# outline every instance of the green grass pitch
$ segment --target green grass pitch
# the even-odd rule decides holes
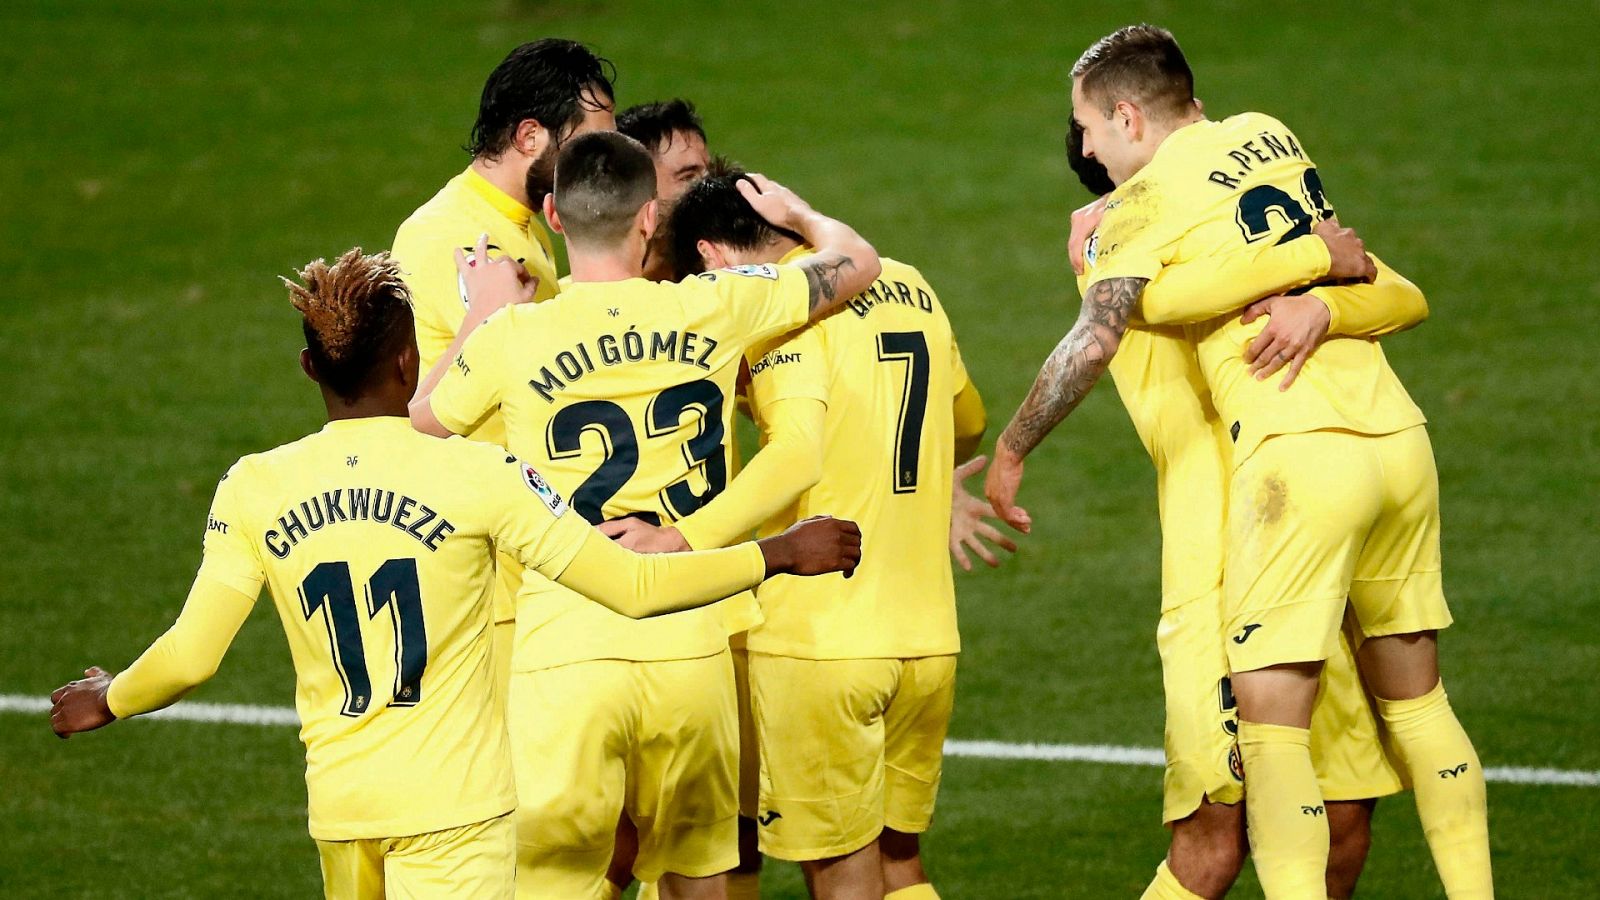
[[[0,347],[5,348],[0,455],[0,694],[42,695],[92,662],[122,668],[175,614],[196,563],[209,490],[231,460],[319,427],[317,397],[294,366],[301,339],[275,276],[350,246],[386,247],[398,222],[458,169],[482,78],[514,43],[551,33],[587,40],[618,63],[622,104],[681,94],[699,103],[716,148],[776,177],[927,273],[949,309],[998,431],[1077,308],[1064,257],[1067,212],[1084,201],[1061,156],[1070,64],[1090,41],[1118,25],[1149,19],[1174,29],[1198,71],[1198,91],[1214,115],[1259,108],[1289,120],[1318,162],[1340,216],[1429,294],[1434,320],[1387,343],[1391,359],[1430,417],[1443,482],[1448,590],[1459,622],[1444,641],[1448,688],[1486,763],[1600,770],[1600,430],[1593,225],[1600,221],[1595,4],[976,3],[508,2],[471,4],[10,1],[0,6],[0,275]],[[1036,533],[1006,568],[959,578],[965,644],[955,738],[1158,746],[1162,718],[1154,637],[1159,575],[1153,477],[1116,398],[1104,388],[1030,460],[1024,498]],[[148,722],[58,743],[41,715],[0,714],[0,896],[309,896],[319,889],[314,849],[305,832],[300,750],[291,729]],[[945,897],[1135,897],[1164,851],[1156,768],[960,759],[948,763],[938,820],[926,843],[930,870]],[[1600,896],[1600,788],[1496,785],[1489,789],[1497,875],[1503,897]],[[1442,897],[1408,796],[1380,805],[1364,893],[1377,897]],[[292,693],[290,662],[273,616],[259,608],[202,700],[287,705]],[[769,867],[769,896],[803,895],[793,867]]]

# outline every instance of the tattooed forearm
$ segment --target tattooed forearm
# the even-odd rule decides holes
[[[998,440],[1019,458],[1026,456],[1058,424],[1067,417],[1094,385],[1113,357],[1148,279],[1118,278],[1096,283],[1085,297],[1078,321],[1046,360],[1030,392]]]
[[[830,304],[836,299],[840,282],[846,271],[855,269],[855,263],[847,256],[832,252],[820,252],[806,259],[800,264],[807,278],[810,290],[810,310],[814,313],[821,307]]]

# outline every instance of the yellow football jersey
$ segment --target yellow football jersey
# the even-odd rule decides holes
[[[805,273],[793,265],[726,268],[671,284],[636,278],[613,282],[576,282],[549,302],[507,307],[478,327],[432,396],[432,408],[443,425],[464,433],[498,410],[505,417],[510,447],[536,465],[591,523],[633,514],[664,525],[689,514],[724,488],[730,469],[733,400],[740,361],[749,346],[807,323],[810,293]],[[725,650],[729,636],[760,619],[752,596],[746,595],[706,608],[637,622],[605,610],[560,587],[529,578],[519,599],[514,669],[523,671],[591,659],[658,660],[696,658]]]
[[[420,435],[401,417],[333,421],[317,433],[273,450],[239,459],[219,485],[207,526],[201,575],[255,597],[266,582],[287,634],[296,673],[296,704],[306,751],[310,834],[320,840],[347,840],[417,834],[460,826],[507,813],[516,803],[501,707],[495,705],[488,657],[494,546],[514,552],[524,565],[555,577],[593,533],[529,467],[488,444]]]
[[[1319,174],[1293,133],[1279,121],[1259,113],[1244,113],[1220,122],[1200,121],[1177,130],[1161,145],[1151,162],[1112,193],[1090,260],[1089,283],[1120,277],[1153,278],[1166,266],[1213,255],[1265,247],[1308,234],[1316,221],[1333,216]],[[1291,390],[1279,391],[1277,379],[1255,380],[1243,358],[1243,349],[1266,325],[1264,317],[1247,326],[1231,314],[1184,329],[1197,346],[1204,378],[1233,443],[1234,465],[1246,459],[1262,439],[1272,435],[1326,429],[1381,435],[1423,423],[1424,418],[1387,363],[1379,343],[1369,339],[1328,340],[1312,355]]]
[[[392,251],[412,295],[416,334],[422,373],[427,373],[453,342],[466,316],[466,295],[453,259],[456,248],[471,253],[480,235],[488,233],[491,255],[508,254],[519,260],[530,273],[540,278],[535,300],[546,300],[559,290],[550,236],[531,209],[509,196],[470,167],[453,178],[399,226]],[[500,590],[496,594],[496,622],[513,618],[515,593],[522,580],[521,568],[509,556],[501,556]],[[505,446],[505,428],[498,416],[490,416],[468,437]]]
[[[757,588],[766,622],[751,630],[746,642],[752,652],[816,659],[916,657],[956,653],[960,648],[948,541],[954,448],[953,399],[969,382],[949,321],[934,291],[915,267],[883,258],[883,273],[875,284],[831,317],[753,354],[751,396],[758,423],[764,408],[780,400],[804,396],[826,403],[822,478],[789,509],[762,526],[762,535],[777,533],[802,518],[825,513],[856,520],[863,532],[862,560],[853,577],[775,578]],[[803,247],[785,260],[810,252]]]

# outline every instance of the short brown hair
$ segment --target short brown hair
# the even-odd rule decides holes
[[[1071,77],[1080,82],[1082,93],[1109,117],[1118,101],[1131,100],[1156,117],[1170,118],[1182,115],[1194,102],[1193,74],[1176,40],[1168,30],[1153,25],[1142,24],[1124,27],[1100,39],[1084,52],[1072,69]]]
[[[359,246],[348,251],[331,264],[320,258],[307,264],[297,273],[302,283],[282,278],[289,291],[291,303],[303,318],[303,331],[318,380],[347,401],[357,398],[383,360],[397,352],[414,338],[411,293],[402,279],[399,266],[386,251],[366,256]]]
[[[608,248],[624,240],[639,210],[656,196],[656,176],[654,162],[646,149],[638,141],[616,132],[590,132],[571,139],[561,150],[557,160],[555,179],[555,205],[562,228],[571,242]]]

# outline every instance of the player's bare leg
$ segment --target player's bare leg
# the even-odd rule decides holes
[[[638,832],[627,813],[623,812],[620,816],[614,841],[613,855],[605,877],[613,890],[612,897],[619,897],[633,882],[632,868],[637,856],[638,846]]]
[[[883,873],[878,842],[872,842],[861,849],[847,855],[820,860],[802,862],[801,866],[810,895],[817,900],[882,900],[884,894]]]
[[[1240,804],[1223,804],[1204,799],[1194,813],[1171,824],[1171,842],[1166,863],[1168,871],[1183,889],[1193,895],[1211,900],[1225,896],[1242,870],[1249,848],[1246,837],[1244,805]],[[1143,895],[1149,899],[1173,895],[1158,875],[1157,883],[1153,883]]]
[[[1325,804],[1330,835],[1330,847],[1325,889],[1330,900],[1345,900],[1353,896],[1358,879],[1364,867],[1371,843],[1371,817],[1376,804],[1376,799],[1330,801]]]
[[[696,878],[673,873],[666,873],[655,883],[660,900],[726,900],[726,876],[722,874]]]
[[[907,833],[885,828],[879,836],[878,844],[885,896],[903,900],[934,900],[938,897],[924,869],[920,855],[920,838],[918,834]]]
[[[1246,811],[1250,843],[1258,876],[1268,898],[1326,898],[1325,882],[1330,840],[1325,808],[1310,752],[1310,721],[1319,685],[1320,661],[1272,666],[1231,675],[1239,710],[1239,743],[1249,795]]]
[[[759,897],[759,880],[763,865],[764,858],[759,849],[758,825],[755,819],[741,815],[738,819],[738,839],[739,863],[728,877],[728,890],[729,900],[754,900]]]
[[[1439,677],[1436,631],[1375,637],[1366,640],[1356,654],[1365,680],[1375,697],[1392,742],[1410,774],[1423,829],[1447,895],[1453,899],[1493,897],[1487,821],[1486,792],[1480,759],[1450,706]]]

